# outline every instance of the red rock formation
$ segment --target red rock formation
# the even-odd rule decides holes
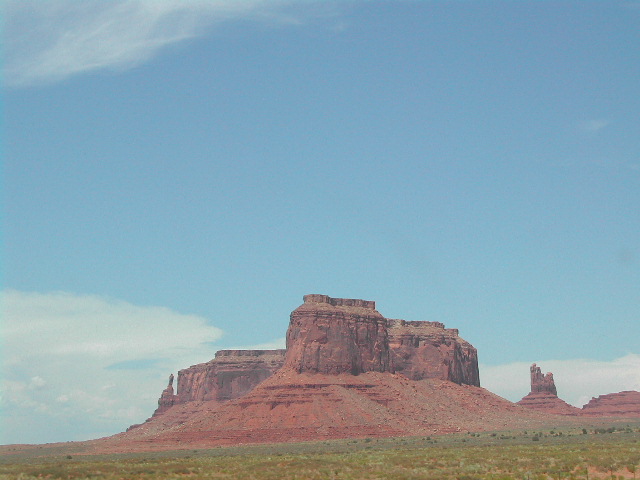
[[[447,380],[460,384],[480,386],[478,366],[477,351],[472,345],[459,337],[457,329],[445,329],[443,324],[439,322],[392,320],[387,320],[389,340],[393,369],[398,372],[413,380],[432,378]]]
[[[552,373],[542,374],[541,372],[541,368],[534,363],[530,368],[531,384],[531,393],[536,393],[540,392],[549,393],[557,396],[557,391]]]
[[[457,329],[445,329],[443,324],[438,322],[409,322],[402,320],[385,319],[375,308],[375,302],[362,300],[332,298],[325,295],[305,295],[303,304],[292,313],[287,338],[287,354],[285,365],[298,373],[304,372],[333,374],[348,373],[355,375],[370,371],[400,373],[414,380],[435,378],[452,381],[459,384],[479,385],[477,351],[473,346],[459,337]]]
[[[375,308],[375,302],[370,301],[346,299],[334,299],[324,295],[305,295],[303,304],[292,312],[287,337],[287,350],[285,367],[300,373],[305,372],[331,374],[349,373],[355,375],[370,371],[385,372],[390,370],[389,350],[386,320]]]
[[[158,402],[158,407],[153,414],[153,417],[160,415],[167,411],[168,409],[174,405],[176,398],[173,387],[174,376],[172,373],[169,377],[169,381],[168,386],[164,389]]]
[[[582,414],[586,416],[606,416],[629,417],[640,417],[640,392],[636,391],[623,391],[623,392],[601,395],[596,398],[592,398],[587,404],[582,407]]]
[[[161,415],[174,405],[208,401],[224,402],[245,395],[283,366],[297,373],[329,374],[333,375],[345,373],[356,375],[371,371],[394,373],[396,371],[413,380],[434,379],[448,380],[456,383],[479,386],[477,355],[475,348],[459,337],[457,329],[446,329],[440,322],[411,322],[385,319],[375,308],[375,301],[333,298],[323,295],[305,295],[303,304],[292,312],[287,337],[288,350],[225,350],[217,352],[214,360],[178,371],[178,395],[173,394],[172,380],[162,394],[154,416]]]
[[[580,409],[570,405],[558,397],[556,388],[552,373],[542,374],[540,368],[535,363],[530,367],[531,385],[531,392],[520,400],[516,404],[532,409],[555,414],[564,415],[580,415]]]
[[[342,374],[299,373],[283,368],[246,395],[224,403],[206,402],[175,405],[162,416],[104,442],[101,449],[122,449],[124,444],[128,451],[153,449],[196,448],[247,443],[306,441],[323,439],[404,436],[420,436],[468,431],[478,431],[541,427],[548,422],[548,414],[522,409],[482,388],[433,379],[411,380],[402,375],[385,372],[366,372],[358,375]]]
[[[195,365],[179,371],[178,376],[178,393],[175,400],[176,404],[195,401],[204,401],[209,400],[224,401],[239,397],[249,392],[257,385],[269,377],[283,365],[285,350],[223,350],[217,352],[214,359],[206,363]]]
[[[332,298],[324,295],[306,295],[302,305],[292,312],[287,337],[287,352],[219,351],[214,360],[180,371],[174,404],[162,414],[115,439],[143,449],[155,444],[168,448],[175,445],[206,446],[247,442],[272,442],[335,438],[437,434],[467,430],[481,430],[534,425],[547,420],[544,414],[525,410],[479,387],[477,352],[455,329],[445,329],[443,324],[435,322],[411,322],[385,319],[370,301]]]

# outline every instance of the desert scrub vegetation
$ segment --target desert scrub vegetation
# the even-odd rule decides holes
[[[186,451],[145,454],[90,456],[62,454],[47,458],[31,458],[12,461],[11,456],[4,456],[0,463],[0,480],[63,479],[67,480],[224,479],[284,480],[291,479],[396,479],[481,480],[634,479],[640,466],[640,432],[633,430],[607,434],[565,434],[561,436],[539,432],[499,434],[474,434],[440,437],[438,443],[433,443],[434,438],[368,439],[288,445]],[[530,441],[534,434],[540,439],[535,442]]]

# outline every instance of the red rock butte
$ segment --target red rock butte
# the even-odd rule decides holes
[[[292,312],[286,338],[286,350],[225,350],[217,352],[214,359],[179,371],[175,393],[171,375],[153,416],[142,424],[133,426],[123,433],[94,442],[96,451],[138,451],[179,448],[196,448],[245,443],[282,442],[343,438],[431,435],[456,432],[532,428],[546,424],[556,412],[516,405],[480,387],[477,350],[460,336],[457,329],[449,329],[439,322],[388,319],[379,314],[373,301],[337,298],[316,294],[304,296],[304,303]],[[532,370],[532,394],[556,396],[553,376],[544,376],[533,365]]]
[[[579,415],[582,410],[567,403],[558,397],[557,391],[552,373],[542,374],[541,369],[535,363],[530,367],[531,383],[531,392],[516,403],[531,409],[554,414],[565,415]]]

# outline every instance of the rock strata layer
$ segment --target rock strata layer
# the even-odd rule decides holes
[[[582,414],[588,416],[605,416],[628,417],[640,417],[640,392],[636,391],[621,391],[623,392],[601,395],[596,398],[592,398],[582,409]]]

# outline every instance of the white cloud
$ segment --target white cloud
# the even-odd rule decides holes
[[[640,354],[628,354],[620,358],[610,361],[600,361],[585,359],[563,360],[542,360],[534,362],[545,372],[552,372],[558,392],[558,396],[574,406],[581,407],[592,398],[604,394],[613,393],[626,390],[640,390]],[[499,395],[512,401],[517,401],[530,392],[529,363],[518,362],[510,364],[494,366],[480,365],[481,385]]]
[[[580,123],[580,127],[583,131],[592,133],[597,132],[605,128],[611,124],[610,120],[602,118],[597,119],[592,119],[586,120]]]
[[[211,26],[221,22],[238,19],[249,19],[272,24],[297,24],[308,14],[313,14],[313,8],[303,13],[294,6],[312,3],[304,0],[95,0],[56,0],[44,2],[40,0],[12,0],[4,3],[5,49],[4,82],[14,87],[55,82],[77,74],[100,69],[127,69],[143,63],[155,56],[163,48],[203,34]]]
[[[3,382],[0,391],[0,417],[4,422],[2,443],[62,441],[91,438],[120,431],[132,423],[143,421],[152,413],[169,374],[187,366],[212,359],[215,352],[211,343],[222,335],[221,330],[211,325],[202,317],[177,313],[165,307],[144,307],[96,296],[53,293],[46,294],[6,291],[1,293],[3,356],[2,376]]]

